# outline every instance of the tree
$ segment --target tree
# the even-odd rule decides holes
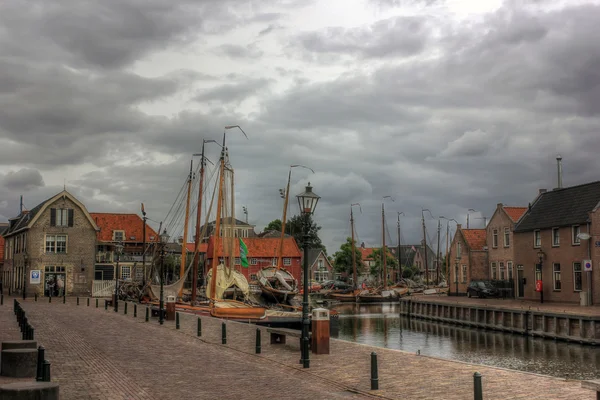
[[[305,217],[299,215],[295,215],[287,221],[285,228],[285,233],[294,237],[299,248],[304,249],[304,225]],[[308,240],[309,248],[315,249],[318,248],[322,249],[325,253],[327,255],[326,249],[318,235],[318,231],[322,228],[313,221],[311,214],[308,218],[309,229],[308,230]],[[272,221],[265,227],[265,231],[270,230],[275,230],[281,232],[281,220],[277,219]]]
[[[349,277],[353,275],[352,256],[352,247],[354,247],[355,255],[356,259],[357,275],[361,275],[364,269],[364,265],[362,262],[362,254],[356,246],[356,242],[352,245],[352,240],[349,236],[344,244],[342,244],[337,252],[333,254],[334,265],[336,272],[343,273],[347,273]]]
[[[378,248],[373,250],[371,257],[373,258],[374,263],[371,267],[370,271],[371,275],[378,277],[382,277],[383,269],[382,249]],[[388,273],[398,268],[398,262],[397,260],[388,249],[386,252],[386,261],[387,269]],[[393,277],[393,273],[389,275]]]
[[[277,231],[281,232],[282,222],[280,219],[278,219],[271,221],[264,229],[264,231]],[[286,229],[286,234],[288,230],[289,229]]]

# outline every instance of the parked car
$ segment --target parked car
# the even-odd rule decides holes
[[[350,289],[352,286],[345,282],[336,280],[331,280],[323,282],[321,284],[322,289],[331,290],[343,290]]]
[[[477,296],[481,298],[492,297],[497,297],[499,293],[498,289],[493,286],[491,282],[483,280],[472,280],[469,285],[467,289],[467,297]]]

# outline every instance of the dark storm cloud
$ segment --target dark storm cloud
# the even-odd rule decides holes
[[[215,51],[218,54],[224,55],[231,58],[238,59],[253,59],[260,58],[264,53],[255,45],[244,46],[232,44],[225,44],[216,48]]]
[[[27,191],[44,186],[44,181],[40,172],[36,169],[23,168],[17,171],[11,171],[5,174],[2,180],[2,185],[6,188],[13,191]]]

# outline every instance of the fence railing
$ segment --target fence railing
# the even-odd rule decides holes
[[[114,293],[115,287],[115,281],[113,280],[108,281],[104,280],[94,280],[92,288],[92,297],[110,297]]]

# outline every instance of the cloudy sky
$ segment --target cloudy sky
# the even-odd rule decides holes
[[[363,209],[355,221],[359,239],[369,245],[381,245],[381,197],[391,195],[395,201],[385,200],[388,227],[394,244],[397,212],[401,212],[403,242],[418,242],[422,207],[466,224],[466,211],[472,207],[472,227],[481,227],[499,203],[527,206],[539,189],[556,187],[556,154],[563,155],[565,187],[598,179],[600,139],[600,5],[594,1],[484,0],[143,0],[3,0],[0,7],[0,220],[17,215],[21,194],[28,209],[61,190],[64,184],[93,211],[138,212],[142,201],[150,218],[163,221],[185,179],[192,154],[200,151],[202,139],[221,139],[224,125],[239,124],[249,136],[247,141],[239,131],[228,131],[228,145],[236,176],[237,213],[246,205],[250,222],[262,229],[271,219],[280,218],[282,203],[277,189],[285,186],[289,164],[303,163],[316,171],[294,169],[291,193],[300,193],[309,179],[322,199],[315,216],[330,254],[349,234],[349,204],[359,202]],[[428,237],[435,239],[436,220],[427,214]],[[209,145],[208,156],[215,162],[218,156],[218,146]],[[289,212],[297,213],[295,200]]]

